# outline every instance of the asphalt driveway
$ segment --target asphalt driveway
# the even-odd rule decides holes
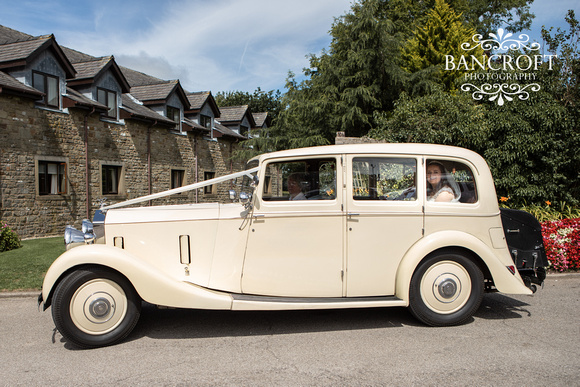
[[[160,309],[145,304],[138,326],[125,342],[111,347],[89,350],[77,350],[64,341],[52,322],[50,311],[38,312],[35,298],[30,295],[0,297],[0,385],[77,385],[197,385],[297,386],[324,385],[340,386],[379,385],[575,386],[580,380],[580,275],[549,275],[544,288],[532,296],[511,296],[500,294],[487,294],[473,320],[461,327],[431,328],[418,323],[405,308],[282,312],[228,312]]]

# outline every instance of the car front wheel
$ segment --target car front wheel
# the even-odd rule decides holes
[[[66,276],[55,289],[52,302],[52,315],[56,327],[65,339],[79,347],[87,348],[104,346],[113,344],[125,338],[135,326],[140,316],[141,300],[128,280],[117,272],[97,267],[91,267],[74,271]]]
[[[484,290],[484,281],[482,272],[475,262],[462,254],[458,253],[443,252],[430,257],[420,264],[413,275],[410,284],[409,305],[411,313],[418,319],[428,325],[435,326],[447,326],[463,324],[476,312],[480,305]]]

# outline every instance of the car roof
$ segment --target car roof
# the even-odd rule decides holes
[[[303,148],[292,149],[262,154],[251,159],[261,161],[272,158],[328,155],[349,154],[369,154],[418,155],[442,157],[448,156],[462,158],[473,162],[478,163],[478,159],[483,160],[477,153],[467,149],[453,146],[433,144],[413,143],[374,143],[370,144],[354,144],[332,145]]]

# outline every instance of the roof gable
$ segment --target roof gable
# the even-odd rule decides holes
[[[121,71],[119,67],[116,63],[113,56],[105,56],[107,57],[95,58],[89,61],[73,62],[73,65],[77,73],[76,77],[67,81],[70,86],[75,86],[89,83],[93,83],[96,78],[107,71],[111,71],[113,75],[121,87],[122,93],[127,93],[131,90],[128,82]]]
[[[221,115],[219,120],[222,125],[231,125],[240,124],[244,118],[247,118],[249,123],[250,123],[251,127],[255,127],[256,125],[248,106],[249,105],[244,105],[240,106],[236,106],[220,107],[220,111]]]
[[[220,117],[220,111],[215,100],[210,91],[205,91],[201,92],[197,92],[186,94],[189,102],[190,108],[186,113],[199,113],[206,104],[208,103],[214,114],[214,117]]]
[[[252,113],[257,128],[261,128],[265,125],[270,126],[270,122],[271,122],[268,112],[260,112],[258,113]]]
[[[33,39],[0,45],[0,68],[6,68],[24,67],[45,50],[51,50],[65,72],[68,79],[74,77],[75,72],[74,68],[60,47],[56,42],[53,35],[45,35]]]
[[[181,100],[185,108],[189,108],[189,102],[185,93],[178,80],[174,80],[172,81],[164,81],[164,83],[131,87],[131,95],[142,102],[146,105],[164,104],[169,98],[171,94],[175,92]]]

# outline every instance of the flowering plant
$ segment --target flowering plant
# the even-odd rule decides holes
[[[8,251],[11,250],[16,249],[21,247],[20,239],[16,233],[6,224],[2,223],[0,226],[0,252]]]
[[[542,222],[542,232],[544,245],[551,268],[557,271],[561,272],[569,270],[580,270],[580,218],[574,219],[566,219]]]

